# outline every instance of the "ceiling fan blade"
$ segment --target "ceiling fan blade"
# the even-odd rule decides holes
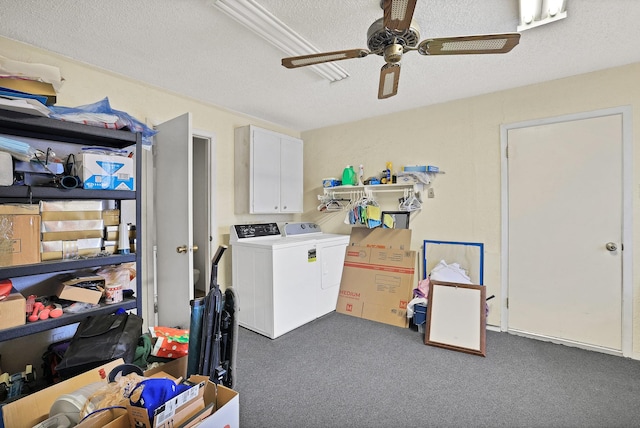
[[[400,71],[400,65],[397,63],[394,64],[390,63],[386,63],[381,69],[379,87],[378,99],[383,99],[391,97],[397,94]]]
[[[384,16],[384,26],[392,31],[397,31],[401,32],[406,30],[410,27],[417,0],[383,0],[384,2],[383,6]]]
[[[364,49],[354,49],[348,50],[330,52],[284,58],[282,60],[282,65],[287,68],[294,68],[318,64],[327,62],[336,61],[353,58],[361,58],[367,56],[370,52]]]
[[[506,33],[504,34],[495,34],[429,39],[422,41],[418,46],[418,53],[425,55],[450,55],[473,54],[491,54],[506,53],[510,51],[519,43],[520,37],[520,33]]]

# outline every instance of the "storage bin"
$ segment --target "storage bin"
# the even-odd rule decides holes
[[[426,304],[423,304],[419,303],[414,306],[414,311],[413,320],[414,324],[419,325],[424,324],[426,321],[426,312],[427,308]]]
[[[424,333],[424,326],[426,322],[426,317],[427,305],[419,303],[414,305],[413,323],[417,326],[420,333]]]

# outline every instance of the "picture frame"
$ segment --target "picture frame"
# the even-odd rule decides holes
[[[486,316],[485,312],[486,288],[480,285],[456,283],[431,280],[430,285],[427,312],[427,323],[424,344],[482,356],[486,356]]]

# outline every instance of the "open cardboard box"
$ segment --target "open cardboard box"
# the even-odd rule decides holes
[[[211,383],[206,376],[192,376],[191,380],[204,385],[196,396],[179,406],[174,406],[171,415],[165,413],[164,423],[157,427],[189,427],[199,423],[198,427],[226,427],[235,428],[239,427],[239,399],[237,391]],[[1,408],[4,426],[8,428],[30,428],[48,418],[51,405],[59,396],[72,392],[89,383],[104,381],[112,369],[124,362],[119,359],[7,404]],[[76,426],[80,428],[136,428],[137,419],[132,418],[128,409],[115,409],[99,413]],[[177,379],[185,376],[187,367],[187,356],[143,373],[147,377],[166,377]],[[173,405],[169,403],[165,403],[165,409]]]
[[[349,246],[347,246],[336,311],[341,313],[401,327],[408,327],[407,304],[411,299],[413,290],[416,259],[416,252],[410,250],[411,229],[377,229],[352,228]]]

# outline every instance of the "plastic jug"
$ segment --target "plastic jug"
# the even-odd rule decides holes
[[[351,186],[356,184],[357,180],[355,170],[354,170],[352,165],[347,165],[343,171],[342,180],[342,185],[345,186]]]

